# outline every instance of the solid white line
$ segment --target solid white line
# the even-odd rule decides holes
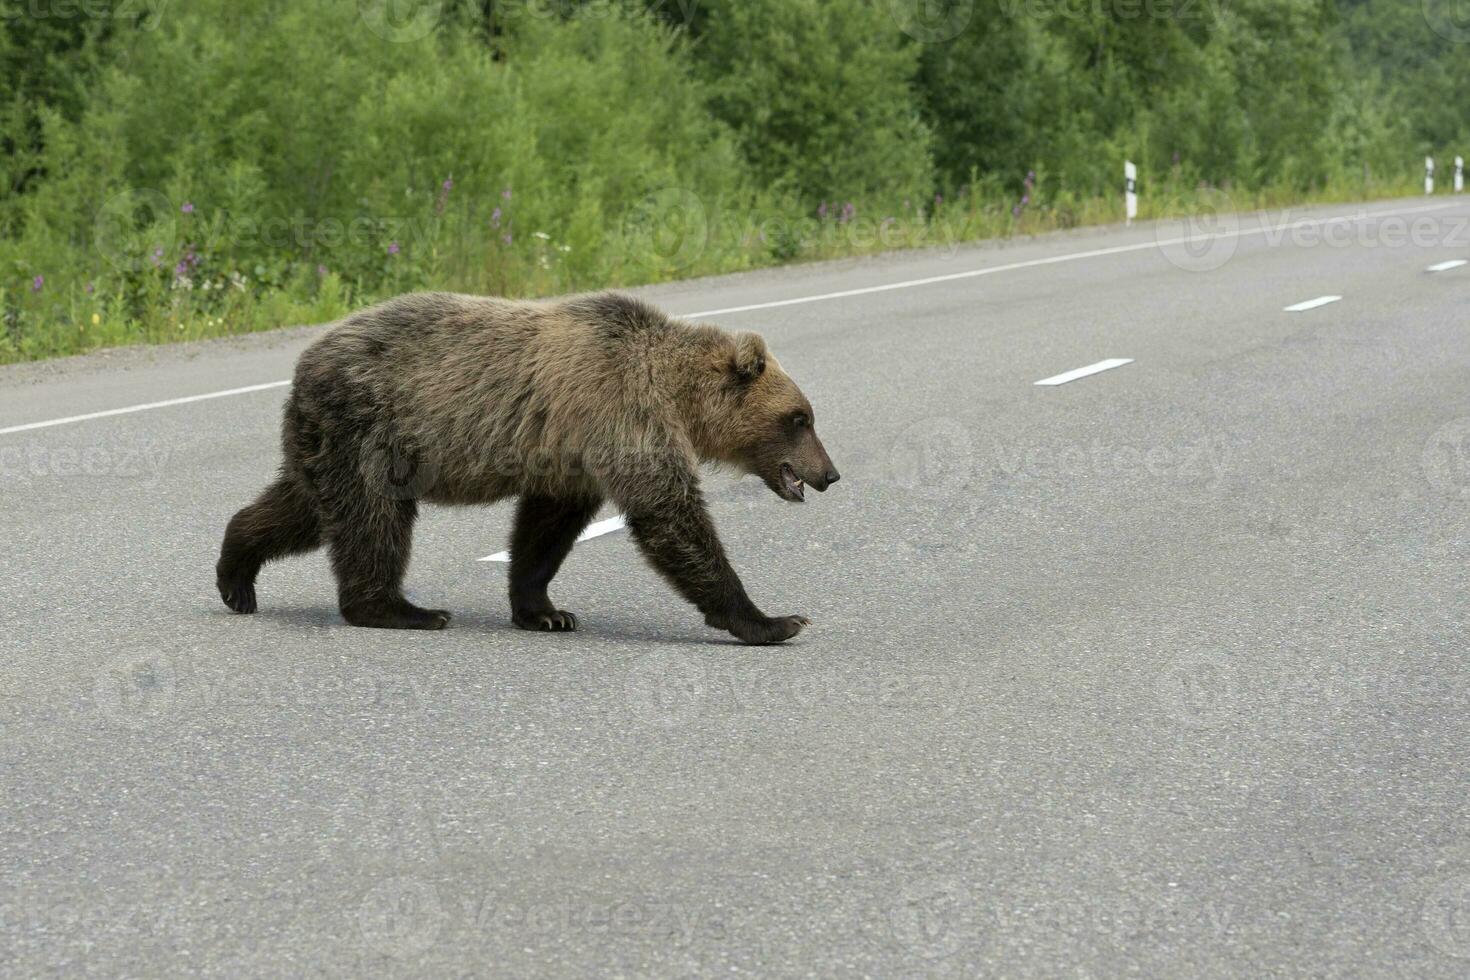
[[[1394,211],[1363,212],[1326,219],[1305,219],[1294,224],[1278,227],[1269,225],[1242,232],[1226,232],[1214,235],[1191,235],[1073,253],[900,282],[769,302],[680,314],[689,319],[761,310],[811,303],[981,277],[1005,272],[1184,244],[1196,244],[1220,238],[1245,238],[1266,235],[1284,236],[1292,231],[1319,224],[1325,226],[1369,220],[1375,217],[1401,215],[1443,210],[1459,206],[1458,202]]]
[[[1282,239],[1290,231],[1320,225],[1325,226],[1371,220],[1377,218],[1437,211],[1462,206],[1462,201],[1414,208],[1363,212],[1326,219],[1307,219],[1278,228],[1268,225],[1244,232],[1226,232],[1215,235],[1193,235],[1079,252],[875,286],[776,301],[681,314],[680,317],[690,319],[791,306],[975,278],[1007,272],[1190,243],[1198,243],[1220,238],[1243,238],[1274,234]],[[32,430],[247,393],[288,385],[289,379],[276,382],[44,421],[0,429],[0,435]]]
[[[1426,271],[1436,273],[1446,271],[1463,266],[1467,265],[1467,260],[1463,259],[1456,259],[1443,262],[1428,267]]]
[[[1055,386],[1122,366],[1133,362],[1132,358],[1115,358],[1102,361],[1035,382],[1035,386]]]
[[[249,386],[102,411],[8,427],[0,429],[0,435],[11,434],[101,418],[122,415],[261,391],[290,385],[290,380],[282,380]]]
[[[1341,300],[1343,297],[1335,295],[1327,295],[1292,305],[1284,308],[1284,312],[1303,312],[1318,308]]]
[[[621,515],[591,524],[576,540],[579,543],[617,531],[625,527],[625,521],[622,515]],[[510,562],[510,555],[509,551],[502,551],[477,560],[484,562]]]

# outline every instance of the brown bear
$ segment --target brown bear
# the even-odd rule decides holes
[[[804,616],[767,617],[752,602],[729,563],[703,502],[698,471],[700,461],[729,464],[760,477],[777,496],[800,503],[807,484],[822,492],[840,477],[815,432],[812,406],[756,335],[685,323],[631,297],[608,292],[544,304],[434,292],[405,296],[351,315],[310,347],[299,359],[283,422],[284,461],[279,479],[229,521],[217,567],[217,586],[225,604],[240,614],[256,611],[255,579],[263,563],[325,544],[329,547],[343,616],[355,626],[438,630],[449,623],[450,613],[413,606],[401,592],[418,503],[481,504],[519,497],[511,543],[510,600],[514,624],[529,630],[575,630],[577,618],[553,605],[546,590],[577,538],[606,500],[618,506],[647,560],[714,625],[753,645],[780,642],[795,636],[808,621]]]

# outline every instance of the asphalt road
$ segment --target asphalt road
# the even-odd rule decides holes
[[[313,330],[0,371],[0,691],[0,974],[122,976],[1464,976],[1470,966],[1470,798],[1465,578],[1470,465],[1470,268],[1425,269],[1470,253],[1470,202],[1436,199],[1332,207],[1224,221],[1188,248],[1176,226],[1116,228],[679,284],[645,292],[675,314],[761,305],[712,320],[761,332],[810,397],[843,482],[797,508],[753,483],[712,477],[715,519],[753,598],[770,613],[807,613],[815,624],[783,648],[741,648],[710,629],[642,564],[625,532],[579,544],[552,592],[583,624],[576,635],[530,635],[510,627],[503,565],[476,560],[505,547],[510,508],[429,511],[418,527],[410,596],[457,614],[442,634],[360,631],[342,623],[321,554],[267,568],[256,617],[230,616],[214,593],[212,566],[224,523],[275,468],[282,387],[33,429],[19,426],[282,380]],[[1034,382],[1114,357],[1133,362],[1056,387]],[[1342,300],[1294,314],[1283,308],[1329,294]]]

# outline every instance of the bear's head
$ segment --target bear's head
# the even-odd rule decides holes
[[[721,353],[715,369],[721,376],[719,406],[711,422],[716,446],[714,456],[762,479],[773,492],[791,502],[803,502],[806,485],[822,492],[840,477],[816,432],[813,407],[769,351],[763,339],[755,333],[739,333]]]

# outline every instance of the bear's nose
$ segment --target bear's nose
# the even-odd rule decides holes
[[[826,481],[828,485],[838,482],[840,475],[834,468],[829,468],[825,475]]]

